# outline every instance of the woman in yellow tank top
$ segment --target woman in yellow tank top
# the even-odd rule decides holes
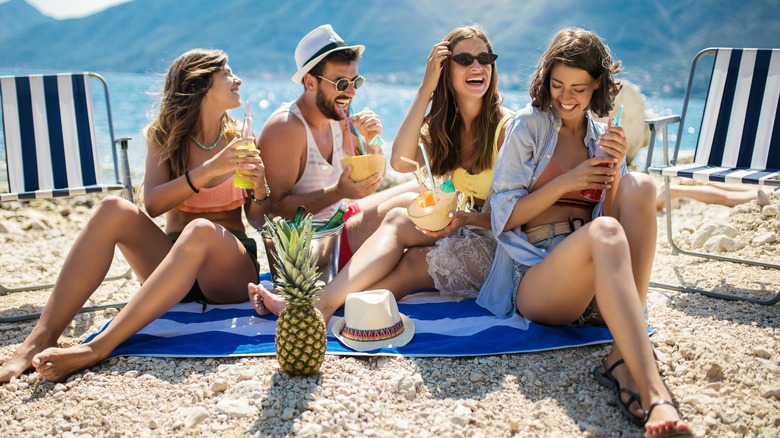
[[[434,176],[445,178],[452,176],[455,187],[463,192],[467,210],[453,212],[450,225],[439,232],[424,232],[415,228],[404,208],[397,208],[388,213],[379,229],[366,241],[334,280],[326,286],[318,305],[326,321],[345,301],[349,293],[378,288],[387,288],[399,299],[416,289],[435,287],[454,301],[474,297],[489,271],[496,246],[490,227],[489,213],[484,205],[490,185],[497,152],[503,140],[504,123],[510,114],[502,105],[494,54],[485,32],[477,26],[457,27],[431,49],[422,83],[393,142],[391,164],[398,172],[413,172],[415,167],[403,161],[401,157],[413,159],[425,167],[420,145],[426,148]],[[259,313],[269,309],[277,314],[285,304],[257,285],[249,294]]]

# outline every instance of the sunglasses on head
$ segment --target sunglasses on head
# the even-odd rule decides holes
[[[470,53],[463,52],[456,55],[451,56],[450,59],[456,63],[463,66],[471,66],[475,58],[480,65],[489,65],[495,62],[499,55],[492,53],[483,52],[475,56]]]
[[[351,82],[355,90],[359,89],[363,85],[365,81],[364,77],[359,75],[351,80],[345,78],[341,78],[335,81],[335,82],[322,76],[317,75],[319,78],[328,82],[334,85],[337,91],[341,92],[345,91],[348,87]]]

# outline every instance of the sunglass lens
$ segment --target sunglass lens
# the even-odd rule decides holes
[[[335,84],[337,91],[341,92],[345,91],[348,87],[350,81],[349,80],[345,78],[341,78]]]
[[[482,52],[484,53],[481,53],[476,57],[480,65],[488,65],[494,63],[497,58],[499,56],[492,53]]]
[[[472,64],[474,59],[474,56],[469,53],[461,53],[451,57],[452,60],[459,65],[468,66]]]
[[[364,84],[365,80],[366,79],[362,76],[357,76],[354,80],[353,85],[355,89],[356,90],[360,88]]]

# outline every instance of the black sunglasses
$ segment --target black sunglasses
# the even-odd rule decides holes
[[[450,59],[456,63],[463,66],[470,66],[473,62],[475,58],[480,65],[489,65],[495,62],[499,55],[492,53],[483,52],[475,56],[470,53],[463,52],[456,55],[451,56]]]
[[[359,89],[363,85],[365,81],[364,77],[359,75],[352,80],[345,78],[341,78],[336,81],[335,82],[324,77],[318,75],[319,78],[328,82],[334,85],[337,91],[341,92],[345,91],[348,87],[351,82],[355,90]]]

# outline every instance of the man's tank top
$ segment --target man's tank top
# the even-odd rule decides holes
[[[342,135],[341,127],[337,121],[330,120],[332,136],[333,152],[330,164],[319,151],[310,128],[307,122],[294,102],[283,103],[274,113],[290,112],[301,120],[306,130],[307,142],[306,163],[301,177],[292,188],[290,193],[297,194],[313,192],[337,183],[342,173],[341,159],[343,158]],[[317,219],[327,219],[338,209],[340,201],[312,215]]]

